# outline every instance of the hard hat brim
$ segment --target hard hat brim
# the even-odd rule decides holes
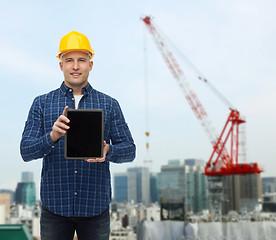
[[[94,56],[94,49],[93,51],[89,51],[80,49],[74,49],[70,50],[62,52],[57,52],[56,56],[61,62],[62,60],[63,55],[64,55],[70,52],[83,52],[88,54],[90,58],[90,61]]]

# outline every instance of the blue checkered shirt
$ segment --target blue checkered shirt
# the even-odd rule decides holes
[[[105,162],[97,163],[91,163],[81,160],[69,160],[64,158],[64,136],[58,142],[53,143],[50,138],[50,134],[53,124],[63,112],[65,106],[69,106],[69,109],[75,109],[73,90],[62,83],[61,87],[46,94],[36,97],[32,105],[25,126],[20,145],[21,155],[24,161],[30,161],[36,159],[43,158],[43,163],[41,175],[41,199],[42,203],[47,209],[56,214],[64,216],[87,217],[98,215],[104,211],[110,203],[111,199],[111,185],[109,165],[110,162],[118,163],[129,162],[133,161],[135,157],[135,144],[118,103],[115,99],[92,88],[90,84],[82,89],[83,95],[79,103],[79,109],[102,109],[104,112],[104,139],[110,146]]]

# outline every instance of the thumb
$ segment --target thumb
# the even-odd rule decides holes
[[[70,108],[67,106],[66,106],[63,111],[63,115],[65,116],[66,110]]]

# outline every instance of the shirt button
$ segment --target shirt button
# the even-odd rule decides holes
[[[75,174],[77,174],[77,170],[75,170]]]
[[[72,98],[73,101],[76,99]]]
[[[76,195],[77,195],[77,192],[73,193]]]
[[[69,89],[70,92],[72,92],[72,89]]]

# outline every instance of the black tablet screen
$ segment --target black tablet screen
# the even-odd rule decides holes
[[[102,157],[103,137],[103,110],[85,110],[77,109],[75,110],[67,110],[66,115],[70,121],[68,125],[71,127],[67,131],[65,138],[65,158],[98,158]]]

